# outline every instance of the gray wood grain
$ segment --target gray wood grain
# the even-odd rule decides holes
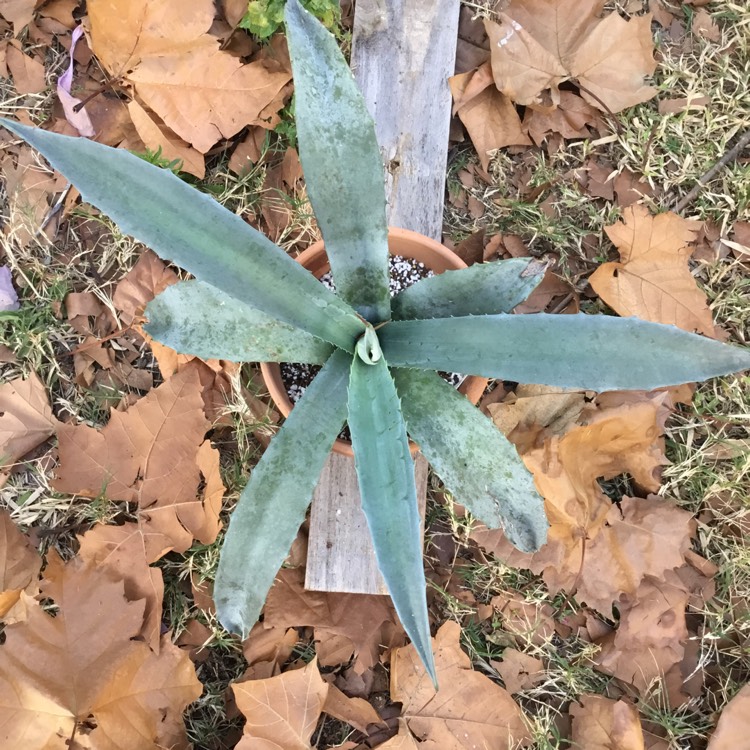
[[[376,124],[376,134],[386,168],[386,190],[389,201],[389,224],[420,232],[437,240],[441,238],[451,99],[447,80],[454,72],[460,6],[458,0],[358,0],[356,5],[351,66]]]
[[[389,223],[441,240],[451,98],[447,81],[454,69],[459,11],[459,0],[357,0],[354,26],[352,68],[376,124],[376,132],[386,168],[386,189]],[[332,453],[326,461],[312,504],[305,586],[312,590],[378,594],[388,593],[377,566],[359,495],[353,459]],[[415,460],[418,499],[424,517],[428,463],[419,453]]]

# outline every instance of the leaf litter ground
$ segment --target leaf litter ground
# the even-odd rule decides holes
[[[186,707],[187,738],[198,748],[251,747],[272,715],[288,747],[511,747],[511,737],[539,748],[565,747],[565,737],[583,748],[730,748],[746,740],[750,563],[747,547],[748,395],[746,378],[721,379],[698,387],[694,397],[683,389],[646,394],[561,393],[495,382],[482,407],[512,439],[544,488],[553,528],[551,543],[534,556],[520,556],[499,534],[476,527],[433,480],[425,533],[430,601],[443,693],[434,700],[386,598],[306,592],[302,586],[306,544],[304,528],[268,599],[264,620],[241,645],[217,624],[210,599],[223,522],[279,420],[252,367],[181,357],[145,339],[139,317],[144,302],[179,276],[85,205],[31,151],[6,141],[2,154],[5,192],[3,254],[22,307],[1,314],[0,438],[4,457],[0,609],[5,625],[0,676],[20,696],[36,690],[36,728],[62,747],[73,726],[82,746],[95,746],[113,725],[122,747],[140,747],[117,721],[121,711],[137,717],[142,737],[178,747],[186,742],[179,714]],[[677,204],[747,127],[747,9],[739,5],[649,3],[657,45],[656,98],[625,110],[600,94],[597,71],[583,64],[606,24],[639,39],[646,33],[645,2],[608,4],[605,13],[580,17],[590,25],[567,57],[551,61],[549,75],[515,98],[507,60],[521,31],[544,49],[548,39],[522,13],[553,2],[510,2],[498,10],[474,4],[464,8],[458,57],[460,116],[472,140],[453,144],[444,237],[467,261],[531,255],[549,263],[546,281],[522,311],[617,311],[700,329],[704,334],[748,343],[747,156],[731,161],[681,211],[653,216]],[[245,3],[227,2],[213,27],[205,5],[177,33],[165,3],[152,3],[151,36],[123,62],[115,26],[89,1],[94,59],[84,41],[77,50],[73,93],[84,99],[104,82],[98,60],[116,83],[86,105],[103,142],[120,142],[165,164],[178,159],[199,184],[294,253],[317,238],[291,137],[282,39],[262,48],[231,28]],[[35,16],[33,2],[4,5],[2,113],[71,132],[53,94],[79,10],[74,0],[45,4]],[[107,627],[101,681],[75,692],[77,669],[54,644],[87,624],[92,605],[105,601],[116,623]],[[233,132],[221,108],[258,75],[282,86]],[[200,55],[220,58],[236,88],[198,97],[193,69]],[[142,452],[115,466],[105,461],[120,425],[132,423]],[[44,632],[50,648],[48,673],[11,657]],[[151,441],[148,424],[188,418],[172,446]],[[182,498],[155,491],[161,454],[180,479]],[[650,50],[630,73],[627,107],[643,94]],[[655,241],[662,221],[685,236],[673,247]],[[162,84],[166,74],[189,84],[171,101]],[[162,687],[134,705],[138,678]],[[490,59],[485,34],[498,35],[504,59]],[[190,390],[183,415],[170,409],[177,388]],[[137,2],[123,24],[142,23]],[[209,125],[194,108],[216,115]],[[225,690],[232,680],[237,708]]]

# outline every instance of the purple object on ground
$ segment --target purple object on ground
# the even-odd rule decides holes
[[[16,292],[13,286],[10,268],[7,266],[0,266],[0,311],[13,311],[19,309],[20,306]]]
[[[76,45],[83,33],[83,29],[80,25],[73,30],[70,53],[70,61],[67,70],[58,78],[57,93],[63,107],[67,121],[75,128],[81,136],[94,137],[95,133],[92,123],[88,114],[83,107],[76,113],[75,106],[80,104],[80,100],[71,95],[70,91],[72,83],[74,63],[74,54]]]

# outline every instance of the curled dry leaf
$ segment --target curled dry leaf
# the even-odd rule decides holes
[[[587,557],[586,548],[602,530],[613,505],[598,483],[599,478],[609,479],[627,471],[643,489],[655,492],[659,487],[658,470],[666,461],[662,449],[661,429],[658,421],[662,403],[668,395],[657,392],[651,394],[641,394],[641,401],[594,412],[587,425],[576,426],[561,437],[551,437],[541,448],[532,450],[522,456],[534,476],[537,488],[545,499],[545,508],[551,524],[547,543],[533,555],[520,553],[508,543],[501,531],[488,529],[478,524],[470,534],[479,544],[511,565],[529,568],[542,576],[552,592],[563,590],[572,591],[578,585]],[[613,583],[610,600],[616,600],[621,592]]]
[[[278,94],[290,80],[290,72],[263,60],[244,64],[229,52],[221,49],[219,40],[208,33],[214,19],[215,11],[213,0],[200,0],[191,4],[188,10],[167,0],[93,0],[88,5],[93,51],[111,74],[134,86],[135,94],[182,139],[204,154],[220,139],[232,137],[243,128],[273,114],[284,105]],[[142,128],[146,126],[142,117],[138,120]],[[196,162],[190,169],[201,169]]]
[[[311,591],[304,589],[304,568],[287,568],[280,571],[268,595],[264,609],[264,627],[286,628],[306,626],[315,628],[316,647],[321,664],[329,666],[337,665],[355,655],[355,669],[359,675],[379,663],[381,647],[404,644],[404,636],[390,599],[384,596]]]
[[[512,0],[503,13],[499,13],[500,24],[486,19],[485,24],[490,40],[492,68],[497,88],[514,102],[524,105],[557,105],[560,100],[559,84],[571,78],[578,82],[583,98],[592,105],[605,111],[616,112],[652,98],[657,90],[645,84],[645,79],[655,71],[650,14],[625,21],[616,11],[600,18],[605,0],[580,0],[574,3],[567,0]]]
[[[689,331],[697,331],[709,336],[715,336],[715,329],[705,295],[699,288],[688,267],[688,261],[693,251],[688,245],[695,240],[700,224],[669,212],[653,216],[641,204],[634,204],[623,212],[623,221],[605,228],[609,237],[619,250],[622,261],[607,263],[597,269],[590,279],[591,286],[606,303],[622,316],[635,316],[654,322],[674,325]]]
[[[582,695],[579,703],[572,704],[570,711],[572,718],[572,744],[579,750],[644,750],[644,737],[636,709],[624,700],[612,700],[599,695]]]
[[[12,521],[8,512],[0,509],[0,621],[6,616],[18,601],[23,590],[31,591],[36,588],[37,577],[41,566],[41,559],[36,551]]]
[[[108,572],[76,559],[66,564],[53,555],[45,572],[44,595],[53,599],[60,609],[54,617],[37,607],[29,609],[28,621],[7,627],[5,644],[0,647],[0,746],[10,748],[44,748],[48,750],[65,750],[75,735],[80,746],[113,750],[152,750],[156,746],[182,748],[187,746],[181,715],[185,707],[199,696],[202,689],[187,655],[171,644],[166,635],[157,656],[145,643],[133,640],[142,626],[144,603],[126,600],[123,583],[112,578]]]
[[[53,416],[46,389],[37,375],[32,373],[27,380],[17,379],[0,385],[0,470],[21,458],[42,443],[56,431],[57,421]]]
[[[488,63],[474,71],[452,77],[449,82],[454,100],[456,112],[464,125],[478,154],[483,169],[488,169],[491,151],[510,145],[529,146],[533,143],[523,129],[519,115],[510,100],[499,91],[493,82]]]
[[[442,626],[433,641],[438,682],[441,688],[437,694],[413,646],[396,649],[391,660],[391,699],[403,703],[402,714],[411,732],[419,741],[419,747],[425,750],[466,750],[486,747],[495,750],[508,750],[528,745],[532,740],[520,710],[508,693],[485,676],[472,670],[471,662],[460,646],[460,626],[450,620]]]
[[[316,659],[303,668],[291,671],[266,679],[237,682],[231,685],[238,708],[247,719],[241,741],[237,746],[237,750],[311,750],[310,741],[325,702],[329,687],[320,675]]]
[[[750,685],[745,685],[734,697],[724,709],[721,715],[716,729],[708,742],[708,750],[738,750],[746,744],[750,735]]]
[[[665,572],[682,566],[694,532],[691,514],[652,494],[648,499],[624,497],[619,506],[613,505],[606,517],[605,524],[601,531],[586,549],[575,598],[612,619],[612,606],[623,594],[631,599],[635,597],[641,583],[646,576],[661,578]]]
[[[685,612],[689,595],[679,577],[670,572],[663,580],[648,578],[644,579],[634,597],[629,601],[619,602],[620,622],[618,629],[600,641],[601,651],[596,657],[597,669],[620,679],[634,686],[642,694],[646,694],[651,685],[681,661],[684,655],[684,643],[688,636],[685,618]]]
[[[334,685],[329,685],[328,693],[322,710],[329,715],[350,725],[361,732],[366,733],[368,725],[383,723],[380,717],[371,704],[361,698],[348,696]]]
[[[195,538],[208,545],[215,540],[219,530],[217,501],[218,493],[212,481],[211,491],[202,498],[199,493],[201,478],[199,456],[209,424],[204,415],[199,375],[195,367],[189,365],[124,412],[112,410],[109,423],[101,430],[82,425],[62,425],[58,432],[60,461],[54,485],[59,491],[91,497],[105,496],[109,499],[138,504],[138,518],[144,534],[160,534],[169,539],[172,550],[187,551]],[[218,460],[218,454],[213,457],[214,465]],[[215,476],[215,465],[209,475]]]
[[[502,678],[508,692],[514,694],[532,687],[539,682],[545,679],[544,667],[542,660],[512,648],[506,648],[503,652],[501,661],[492,663]]]

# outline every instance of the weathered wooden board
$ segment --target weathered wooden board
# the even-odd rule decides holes
[[[441,240],[451,98],[447,82],[454,68],[460,0],[357,0],[353,37],[352,68],[376,124],[377,135],[386,168],[386,189],[389,223]],[[325,464],[312,504],[305,587],[314,590],[380,594],[388,593],[377,566],[360,500],[353,459],[332,453]],[[427,461],[419,454],[415,461],[418,498],[424,512],[427,481]]]

